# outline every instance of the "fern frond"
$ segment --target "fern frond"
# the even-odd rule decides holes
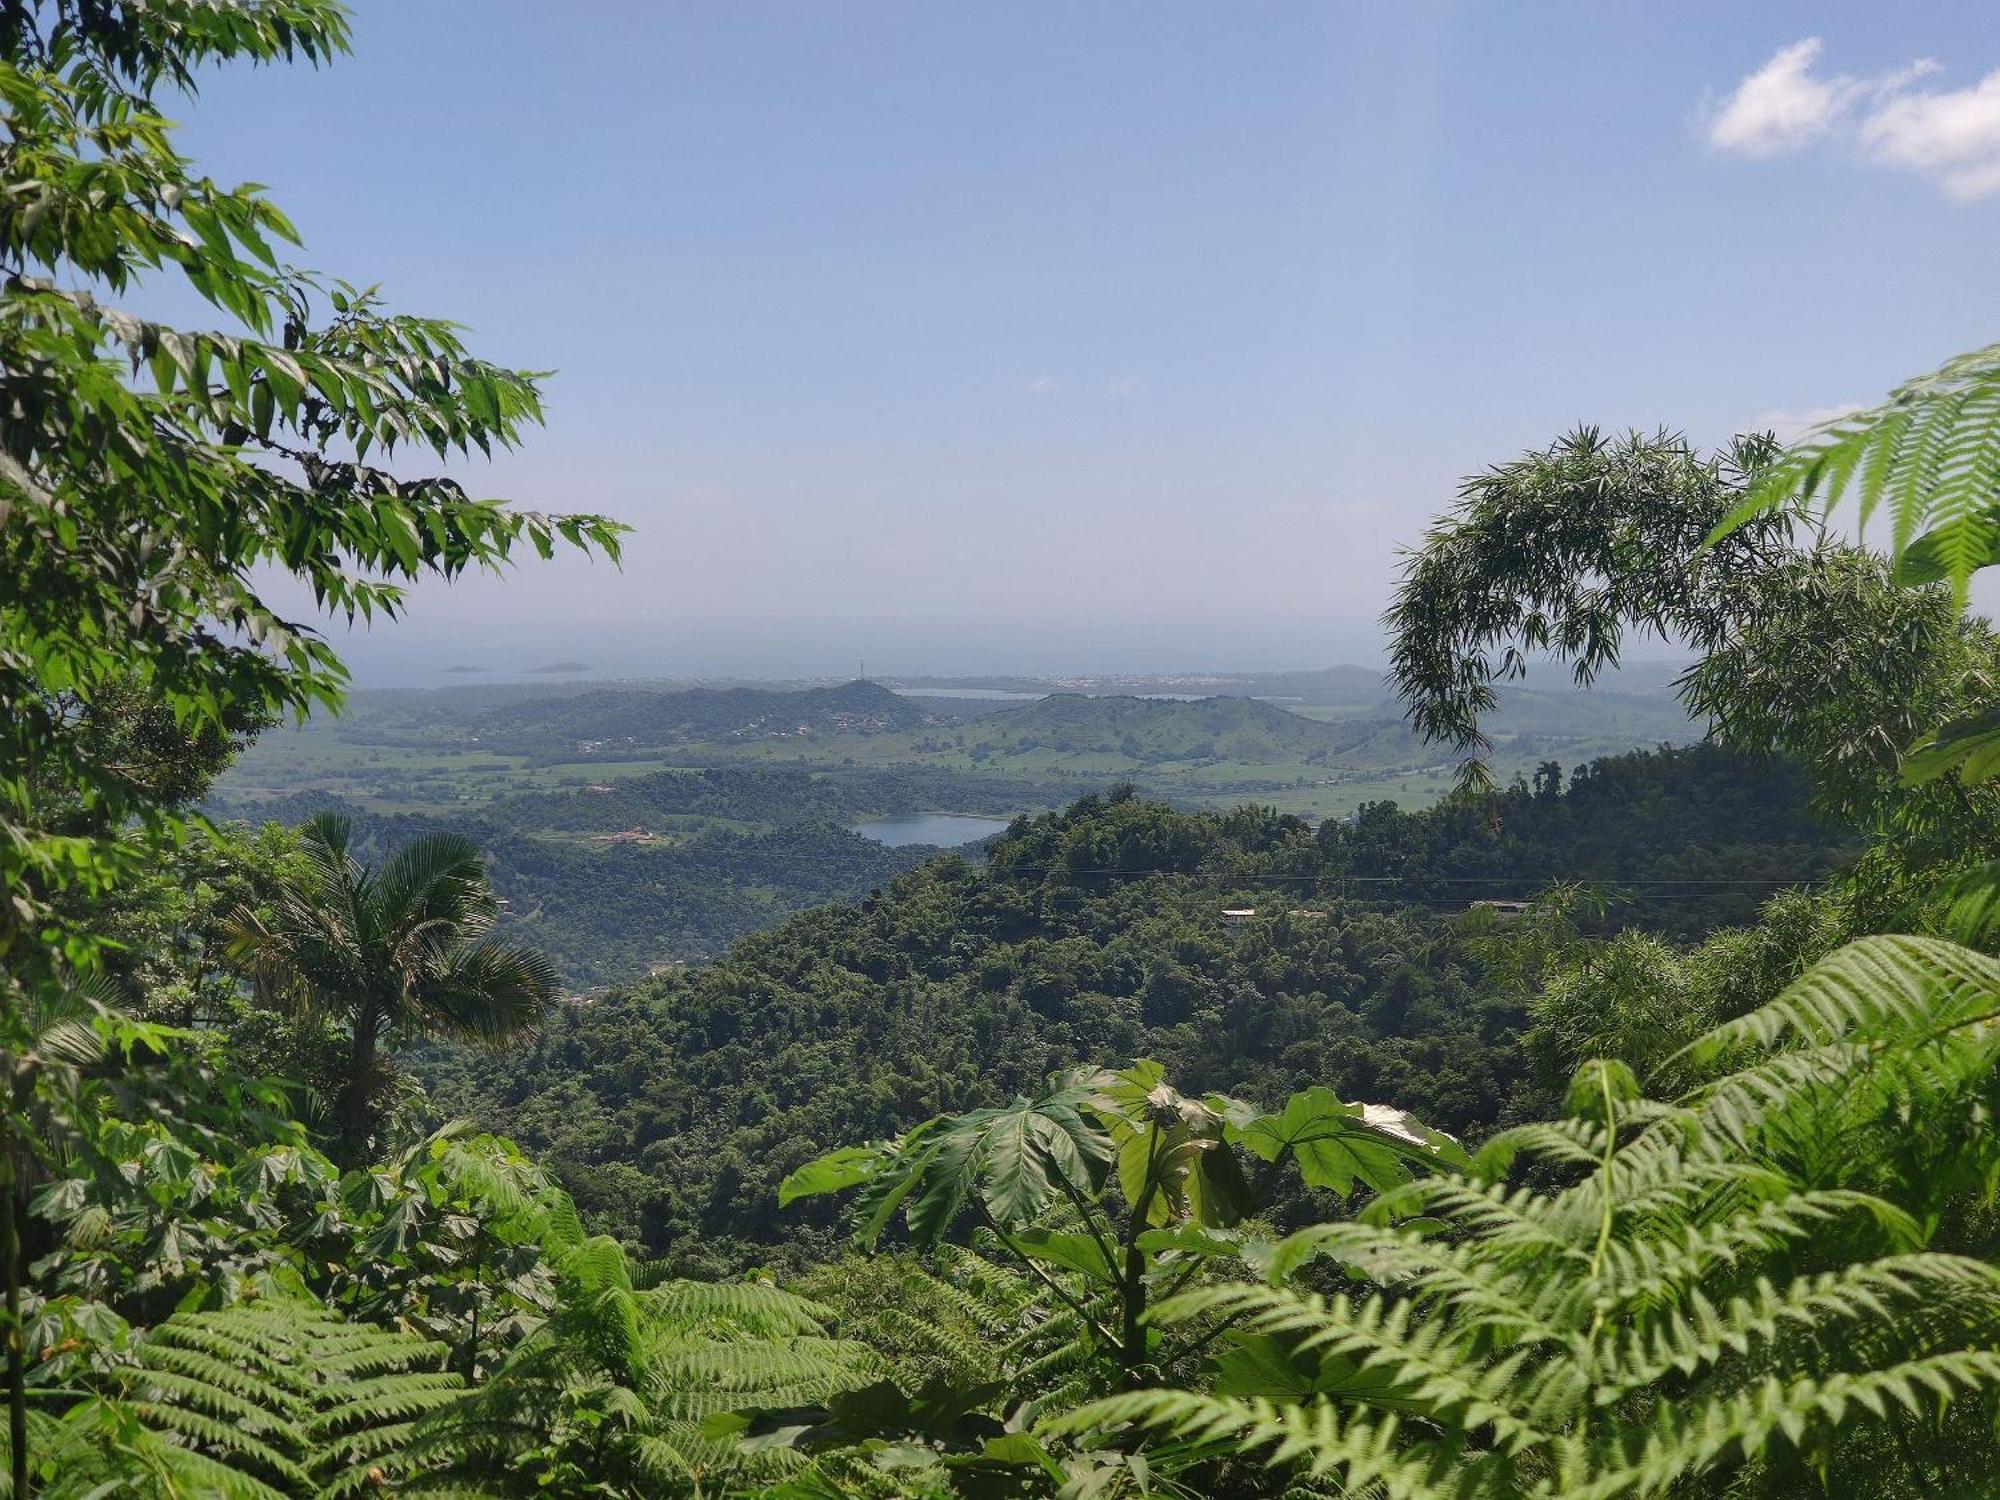
[[[250,1431],[187,1406],[177,1406],[153,1399],[132,1402],[132,1409],[154,1431],[169,1434],[240,1470],[246,1464],[285,1482],[287,1486],[299,1491],[311,1488],[309,1471],[273,1446],[258,1439]],[[290,1429],[278,1429],[282,1437],[290,1435]]]
[[[832,1317],[831,1309],[796,1294],[763,1282],[702,1282],[679,1280],[663,1283],[637,1295],[641,1313],[678,1326],[723,1319],[747,1335],[772,1338],[823,1334]]]
[[[1778,1286],[1760,1275],[1749,1292],[1718,1308],[1697,1290],[1668,1316],[1652,1319],[1606,1349],[1600,1362],[1604,1370],[1595,1400],[1605,1406],[1676,1371],[1685,1376],[1732,1355],[1747,1356],[1778,1339],[1784,1326],[1838,1342],[1849,1337],[1846,1324],[1892,1325],[1912,1307],[1936,1299],[1953,1308],[1957,1320],[1976,1336],[2000,1326],[2000,1270],[1971,1259],[1940,1254],[1914,1254],[1855,1264]]]
[[[1338,1474],[1348,1494],[1381,1496],[1383,1500],[1466,1500],[1482,1489],[1473,1474],[1455,1469],[1438,1454],[1409,1453],[1401,1442],[1401,1424],[1395,1415],[1344,1414],[1328,1402],[1307,1406],[1281,1405],[1262,1398],[1219,1397],[1181,1391],[1143,1391],[1104,1398],[1043,1422],[1036,1431],[1049,1436],[1116,1433],[1127,1428],[1185,1441],[1225,1446],[1230,1451],[1259,1458],[1268,1468],[1297,1465],[1316,1475]]]
[[[434,1374],[411,1374],[382,1378],[363,1383],[359,1389],[344,1386],[339,1393],[345,1398],[317,1413],[305,1429],[317,1443],[356,1427],[371,1427],[387,1422],[401,1424],[456,1400],[464,1389],[463,1379],[455,1374]]]
[[[1272,1253],[1275,1272],[1287,1277],[1311,1255],[1326,1255],[1342,1263],[1352,1274],[1402,1292],[1418,1302],[1448,1303],[1453,1318],[1475,1322],[1503,1339],[1557,1339],[1566,1333],[1559,1312],[1553,1315],[1545,1300],[1550,1289],[1562,1286],[1560,1277],[1523,1278],[1502,1268],[1481,1244],[1448,1243],[1367,1224],[1348,1222],[1310,1226],[1280,1241]],[[1177,1317],[1190,1304],[1169,1303]]]
[[[1841,1218],[1862,1214],[1878,1225],[1909,1231],[1897,1239],[1904,1246],[1917,1243],[1917,1230],[1906,1214],[1875,1197],[1846,1190],[1818,1190],[1758,1201],[1710,1223],[1690,1223],[1657,1236],[1621,1239],[1608,1246],[1602,1278],[1606,1292],[1629,1310],[1639,1311],[1674,1302],[1683,1292],[1719,1270],[1728,1271],[1807,1240]]]
[[[1893,554],[1917,562],[1916,579],[1947,578],[1962,603],[1971,572],[1994,560],[1996,505],[2000,505],[2000,344],[1963,354],[1895,389],[1882,405],[1823,424],[1756,476],[1742,501],[1709,539],[1712,543],[1760,515],[1805,502],[1831,510],[1852,494],[1863,525],[1885,504],[1890,510]]]
[[[1602,1464],[1587,1482],[1562,1490],[1571,1500],[1614,1500],[1618,1497],[1664,1495],[1687,1478],[1716,1468],[1733,1455],[1756,1459],[1775,1446],[1805,1453],[1839,1440],[1841,1425],[1857,1414],[1885,1423],[1919,1423],[1968,1394],[1989,1393],[2000,1383],[2000,1355],[1986,1350],[1960,1350],[1904,1361],[1877,1370],[1784,1381],[1772,1376],[1721,1402],[1665,1403],[1636,1453],[1622,1463]]]
[[[316,1303],[271,1299],[210,1311],[179,1313],[153,1328],[134,1349],[134,1363],[119,1370],[138,1429],[158,1438],[158,1450],[186,1453],[171,1462],[202,1478],[181,1492],[209,1494],[313,1493],[361,1456],[384,1457],[396,1450],[411,1418],[461,1398],[463,1381],[441,1370],[444,1348],[429,1340],[346,1321]],[[77,1420],[110,1421],[107,1406]]]
[[[1716,1027],[1685,1049],[1681,1055],[1700,1065],[1742,1045],[1768,1047],[1792,1037],[1811,1046],[1827,1047],[1849,1038],[1890,1030],[1913,1035],[1961,1024],[2000,1005],[2000,961],[1941,939],[1909,935],[1868,936],[1844,946],[1811,967],[1771,1002],[1746,1015]]]
[[[1222,1284],[1179,1295],[1162,1304],[1156,1314],[1163,1321],[1181,1321],[1200,1312],[1225,1317],[1247,1332],[1280,1336],[1292,1341],[1300,1352],[1356,1360],[1362,1371],[1381,1377],[1404,1402],[1467,1428],[1490,1428],[1503,1446],[1525,1446],[1548,1436],[1523,1415],[1519,1396],[1528,1354],[1525,1344],[1491,1365],[1468,1355],[1467,1342],[1450,1319],[1424,1319],[1410,1301],[1378,1298],[1356,1299],[1250,1285]]]

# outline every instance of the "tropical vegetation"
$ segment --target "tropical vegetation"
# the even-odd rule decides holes
[[[570,543],[616,554],[612,522],[516,512],[399,460],[513,443],[540,412],[536,378],[474,358],[448,323],[390,313],[380,293],[286,268],[291,226],[257,188],[221,189],[178,154],[160,102],[214,62],[324,61],[347,46],[346,16],[329,0],[58,1],[2,8],[0,561],[11,586],[0,607],[0,1281],[4,1281],[5,1493],[15,1497],[440,1495],[1685,1497],[1987,1494],[2000,1420],[2000,970],[1993,631],[1962,605],[2000,530],[1991,351],[1965,358],[1786,452],[1760,438],[1705,457],[1677,437],[1575,435],[1479,476],[1415,554],[1391,617],[1397,681],[1422,732],[1475,751],[1497,682],[1552,654],[1586,677],[1616,663],[1626,631],[1659,632],[1699,653],[1682,689],[1717,743],[1464,788],[1431,813],[1377,805],[1320,829],[1265,808],[1188,815],[1119,790],[1016,825],[979,861],[948,856],[849,907],[807,913],[694,971],[551,1018],[552,966],[511,939],[477,845],[436,829],[362,852],[338,817],[253,833],[191,812],[232,754],[279,715],[339,702],[344,672],[313,625],[281,619],[259,580],[288,573],[336,616],[395,614],[402,582]],[[121,305],[162,272],[181,276],[231,331],[181,331]],[[1886,557],[1806,523],[1847,491],[1894,518]]]

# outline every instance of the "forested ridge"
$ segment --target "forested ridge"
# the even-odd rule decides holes
[[[1538,1077],[1523,1046],[1528,995],[1485,976],[1473,902],[1537,897],[1556,885],[1593,885],[1607,901],[1593,928],[1627,925],[1689,938],[1752,920],[1769,895],[1828,877],[1852,851],[1810,815],[1799,774],[1706,746],[1614,758],[1411,814],[1384,803],[1319,827],[1249,807],[1225,816],[1183,812],[1114,792],[1014,825],[982,864],[949,855],[892,881],[864,902],[806,913],[740,942],[715,961],[566,1009],[534,1045],[504,1054],[431,1054],[419,1066],[441,1116],[467,1115],[515,1137],[555,1173],[593,1222],[669,1261],[713,1271],[772,1258],[829,1253],[831,1220],[778,1211],[776,1184],[802,1161],[841,1142],[890,1135],[931,1115],[998,1103],[1079,1061],[1155,1057],[1187,1087],[1273,1101],[1314,1082],[1350,1097],[1393,1099],[1440,1127],[1477,1140],[1501,1122],[1550,1111],[1568,1073]],[[1239,930],[1224,926],[1224,908],[1255,907],[1259,918]]]
[[[750,688],[697,688],[675,691],[597,689],[559,698],[540,698],[489,709],[470,724],[471,737],[486,746],[540,750],[574,748],[582,741],[594,748],[797,736],[812,733],[866,734],[918,729],[933,720],[921,704],[877,684],[857,681],[833,687],[784,691]]]
[[[383,850],[442,831],[474,838],[484,851],[495,888],[507,903],[506,929],[546,951],[572,989],[588,989],[642,974],[652,965],[694,961],[720,953],[730,942],[802,908],[860,895],[921,862],[930,850],[889,847],[855,833],[830,816],[839,799],[792,798],[780,787],[763,821],[732,816],[754,810],[754,794],[708,797],[591,796],[585,793],[523,799],[540,805],[524,811],[569,825],[582,838],[552,838],[522,832],[510,808],[456,818],[370,814],[338,798],[302,793],[267,810],[295,820],[333,810],[353,822],[363,848]],[[699,809],[685,814],[660,812],[662,802]],[[644,842],[623,841],[643,832]]]

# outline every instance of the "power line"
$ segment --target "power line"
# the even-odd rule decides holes
[[[1756,877],[1638,876],[1626,877],[1570,872],[1476,876],[1360,875],[1328,871],[1304,873],[1282,872],[1181,871],[1148,866],[1121,867],[1038,864],[986,869],[997,880],[1036,875],[1155,877],[1213,885],[1291,884],[1386,887],[1520,887],[1578,883],[1643,894],[1650,899],[1698,898],[1704,895],[1809,884],[1825,878],[1830,871],[1802,872]],[[792,855],[782,861],[789,865],[808,865],[890,877],[908,872],[884,871],[876,864],[841,855]],[[683,846],[668,843],[655,853]]]

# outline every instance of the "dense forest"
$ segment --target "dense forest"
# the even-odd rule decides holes
[[[541,684],[354,691],[338,711],[267,731],[222,773],[209,806],[233,816],[280,816],[300,793],[331,795],[370,812],[459,817],[488,808],[503,826],[534,832],[534,806],[511,821],[501,803],[695,769],[747,772],[770,767],[811,773],[855,812],[919,811],[1003,814],[1047,810],[1125,780],[1157,799],[1220,811],[1252,799],[1312,817],[1346,817],[1365,801],[1430,802],[1450,790],[1451,761],[1411,732],[1380,673],[1342,668],[1319,674],[1246,674],[1161,684],[1112,680],[1088,696],[1058,684],[1038,698],[967,698],[928,688],[907,695],[867,681],[809,687],[773,684],[694,688],[641,682],[593,686]],[[1598,689],[1507,683],[1492,715],[1502,776],[1527,775],[1545,759],[1574,764],[1639,745],[1692,742],[1700,733],[1655,665],[1621,669]],[[772,794],[772,810],[738,814],[766,824],[786,817],[780,783],[740,783]],[[1265,702],[1248,691],[1268,684],[1308,689]]]
[[[842,686],[786,692],[752,688],[700,688],[677,691],[595,689],[574,697],[535,699],[489,710],[468,725],[468,739],[487,747],[542,752],[633,748],[696,742],[805,737],[815,734],[873,734],[920,729],[936,719],[915,701],[879,685],[857,680]]]
[[[383,851],[439,832],[475,839],[485,854],[490,878],[506,906],[504,929],[545,952],[574,990],[643,975],[649,968],[713,956],[737,938],[805,907],[862,895],[922,861],[929,849],[888,847],[845,828],[849,799],[799,773],[752,772],[668,773],[616,785],[609,793],[528,794],[461,817],[371,814],[339,798],[302,793],[260,810],[260,816],[295,822],[322,810],[336,812],[353,824],[360,848]]]
[[[602,917],[709,933],[817,898],[801,847],[843,859],[840,782],[696,778],[535,788],[536,839],[385,807],[254,826],[203,817],[220,777],[280,721],[339,709],[349,675],[328,637],[283,612],[273,585],[336,620],[394,621],[411,585],[573,548],[616,559],[621,525],[478,500],[437,468],[515,445],[542,419],[542,378],[479,358],[454,323],[392,311],[378,290],[294,269],[297,230],[255,184],[224,189],[176,150],[166,109],[213,64],[329,62],[348,48],[348,16],[333,0],[54,0],[0,8],[0,260],[0,1081],[0,1493],[17,1500],[422,1496],[1391,1500],[1901,1500],[1990,1494],[2000,1461],[2000,958],[2000,634],[1966,606],[1972,575],[2000,561],[2000,346],[1968,353],[1786,447],[1762,433],[1706,454],[1676,435],[1577,431],[1476,474],[1410,554],[1384,626],[1409,737],[1457,764],[1458,790],[1436,808],[1309,821],[1259,804],[1192,812],[1117,788],[1015,822],[978,857],[942,856],[739,940],[714,959],[578,1004],[536,934],[534,860],[598,836],[589,799],[681,820],[686,882],[600,861]],[[1504,686],[1545,656],[1588,682],[1645,634],[1686,646],[1678,702],[1710,741],[1494,781]],[[704,839],[772,880],[764,913],[702,914],[695,893]],[[123,307],[172,278],[230,332],[173,327]],[[1848,496],[1892,519],[1887,553],[1846,543],[1827,513]],[[762,794],[803,814],[784,831],[729,826]]]
[[[566,1010],[530,1045],[504,1053],[436,1052],[416,1066],[442,1116],[467,1115],[512,1136],[554,1172],[589,1218],[655,1256],[713,1273],[790,1252],[829,1253],[831,1220],[778,1211],[776,1184],[799,1163],[842,1142],[892,1135],[932,1115],[1002,1103],[1062,1068],[1099,1059],[1157,1058],[1186,1087],[1270,1101],[1317,1082],[1347,1097],[1393,1099],[1435,1125],[1470,1138],[1552,1111],[1573,1064],[1537,1070],[1526,1043],[1528,995],[1487,975],[1479,952],[1493,936],[1475,901],[1539,896],[1556,886],[1595,887],[1608,904],[1583,920],[1601,931],[1620,924],[1690,938],[1752,919],[1767,896],[1832,875],[1852,850],[1811,818],[1800,778],[1710,746],[1621,756],[1503,792],[1409,814],[1385,804],[1319,828],[1250,807],[1226,816],[1180,812],[1116,792],[1015,824],[983,863],[941,857],[855,905],[809,912],[737,944],[720,960]],[[1257,911],[1240,929],[1225,925],[1225,908]]]

